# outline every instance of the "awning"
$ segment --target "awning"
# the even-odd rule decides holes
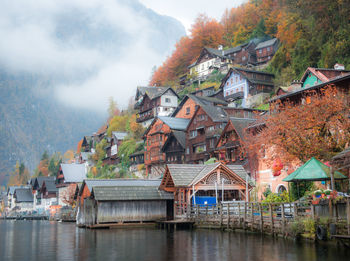
[[[313,157],[302,166],[292,173],[285,178],[284,177],[283,181],[288,182],[309,181],[319,181],[330,180],[331,178],[331,172],[330,167],[324,164],[318,160]],[[346,179],[348,178],[336,170],[334,173],[334,179]]]

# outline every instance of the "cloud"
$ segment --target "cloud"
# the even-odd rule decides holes
[[[152,66],[160,64],[173,47],[175,42],[184,33],[183,29],[172,21],[170,25],[174,27],[180,27],[174,35],[165,38],[166,32],[156,24],[162,24],[165,18],[153,13],[149,13],[137,0],[57,0],[53,1],[39,0],[32,1],[24,0],[18,0],[14,1],[4,0],[0,12],[0,33],[2,37],[0,44],[0,66],[7,71],[17,73],[29,73],[54,79],[52,83],[53,92],[58,99],[68,105],[105,112],[108,105],[108,97],[112,96],[122,106],[126,106],[130,96],[134,94],[137,85],[144,85],[148,82]]]
[[[200,13],[204,13],[213,18],[220,20],[225,10],[226,9],[230,9],[236,7],[244,2],[247,2],[247,0],[222,0],[218,1],[208,0],[175,0],[177,1],[172,0],[168,1],[160,0],[140,0],[143,4],[161,14],[168,15],[174,17],[179,20],[183,23],[187,31],[189,30],[195,19]]]

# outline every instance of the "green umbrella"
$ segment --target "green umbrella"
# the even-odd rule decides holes
[[[318,160],[313,157],[308,161],[307,161],[304,165],[300,167],[295,171],[282,180],[288,182],[309,181],[319,181],[330,180],[331,178],[331,171],[330,167],[324,164]],[[346,179],[348,178],[336,170],[334,173],[334,179]]]

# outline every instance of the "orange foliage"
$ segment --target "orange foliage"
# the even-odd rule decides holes
[[[332,87],[328,87],[319,93],[311,92],[306,95],[311,96],[311,103],[300,104],[296,105],[291,102],[281,103],[278,104],[278,112],[273,113],[263,120],[265,125],[258,135],[251,136],[246,138],[247,141],[246,146],[251,157],[259,158],[256,155],[263,151],[261,148],[275,148],[276,153],[282,161],[289,162],[295,159],[305,162],[312,157],[325,161],[329,160],[337,153],[343,150],[347,145],[350,139],[350,121],[348,114],[350,107],[343,96]]]
[[[39,174],[41,171],[42,176],[48,176],[49,172],[48,167],[48,159],[43,159],[45,160],[41,160],[39,163],[38,168],[37,166],[38,172]]]
[[[77,147],[77,153],[80,153],[82,144],[83,143],[83,139],[79,141]]]

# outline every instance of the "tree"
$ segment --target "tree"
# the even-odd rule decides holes
[[[349,142],[350,138],[350,121],[348,114],[350,107],[342,93],[341,93],[331,86],[327,86],[318,93],[316,91],[308,92],[305,96],[302,104],[294,104],[291,102],[280,103],[275,104],[273,110],[278,110],[265,118],[261,120],[265,127],[256,135],[247,137],[246,147],[249,149],[251,155],[262,153],[262,148],[269,148],[273,147],[281,159],[288,162],[295,160],[299,160],[304,163],[312,157],[325,161],[329,161],[337,153],[345,149]]]
[[[109,99],[109,103],[108,112],[109,118],[112,118],[117,115],[120,115],[120,111],[118,107],[116,102],[114,101],[113,97],[110,97]]]
[[[69,163],[67,162],[72,162],[74,159],[74,151],[72,150],[67,150],[64,154],[63,156],[64,162]]]

